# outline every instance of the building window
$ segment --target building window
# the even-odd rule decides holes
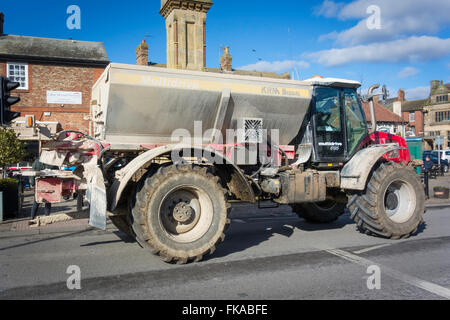
[[[8,62],[7,65],[7,78],[12,81],[15,82],[19,82],[20,84],[21,85],[17,88],[20,89],[28,90],[28,64],[26,63],[22,63]]]
[[[411,136],[411,137],[415,136],[415,127],[411,126],[413,127],[409,127],[405,134],[407,135],[405,136]]]
[[[443,111],[441,112],[436,112],[435,115],[435,122],[437,122],[450,121],[450,111]]]
[[[440,136],[440,133],[442,132],[438,131],[429,131],[431,132],[427,132],[426,135],[429,136],[433,137],[438,136]]]
[[[409,122],[415,122],[415,112],[410,112],[409,115]]]
[[[448,102],[448,95],[445,95],[441,96],[437,96],[436,98],[436,102],[440,103],[441,102]]]

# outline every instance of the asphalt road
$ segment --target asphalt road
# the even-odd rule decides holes
[[[239,206],[234,209],[232,225],[227,232],[227,238],[214,254],[201,263],[178,266],[166,264],[131,241],[118,231],[86,231],[58,234],[0,237],[0,299],[186,299],[190,300],[223,299],[397,299],[450,299],[450,208],[439,208],[429,209],[425,216],[425,221],[417,234],[408,239],[395,241],[372,237],[359,233],[346,213],[335,223],[324,225],[311,225],[293,215],[287,208],[272,209],[257,211],[255,207]],[[66,282],[71,275],[67,273],[68,266],[77,265],[81,272],[81,290],[68,290]],[[367,282],[373,283],[373,265],[380,271],[380,289],[368,289]]]

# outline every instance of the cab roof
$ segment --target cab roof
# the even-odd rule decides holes
[[[318,76],[316,76],[309,79],[304,80],[301,82],[304,82],[310,85],[316,85],[329,86],[338,87],[353,88],[357,88],[361,87],[361,83],[356,81],[343,79],[335,78],[325,78]]]

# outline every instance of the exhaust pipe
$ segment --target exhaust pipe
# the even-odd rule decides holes
[[[371,122],[372,127],[369,133],[372,134],[376,131],[376,122],[374,106],[373,97],[374,99],[373,91],[374,91],[380,87],[380,85],[378,84],[374,84],[369,88],[368,95],[369,102],[370,106]]]

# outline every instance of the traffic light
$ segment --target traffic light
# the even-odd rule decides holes
[[[10,111],[10,107],[20,101],[20,97],[14,97],[10,96],[10,92],[20,86],[20,83],[11,81],[4,76],[0,76],[0,125],[4,126],[9,125],[12,120],[20,116],[20,113]]]

